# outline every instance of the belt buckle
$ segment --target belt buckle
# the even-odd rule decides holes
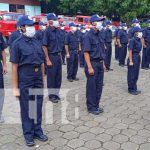
[[[39,68],[35,68],[35,70],[33,71],[38,72],[39,70]]]

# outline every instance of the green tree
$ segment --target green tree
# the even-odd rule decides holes
[[[75,15],[80,12],[84,15],[91,15],[95,13],[97,13],[100,15],[105,15],[109,17],[110,19],[113,15],[117,15],[120,16],[122,21],[129,21],[133,18],[139,16],[146,15],[150,15],[150,7],[149,0],[122,0],[120,3],[120,0],[77,0],[40,0],[44,11],[47,12],[55,12],[59,14],[62,14]]]

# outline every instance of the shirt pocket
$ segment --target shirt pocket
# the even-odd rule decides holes
[[[91,51],[94,51],[98,49],[100,42],[98,40],[92,39],[91,42],[92,48],[91,46]]]

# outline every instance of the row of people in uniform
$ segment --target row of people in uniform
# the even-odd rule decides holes
[[[61,54],[62,50],[65,46],[67,61],[67,77],[70,82],[74,81],[78,81],[77,75],[78,65],[78,51],[82,51],[82,57],[84,54],[85,68],[85,74],[87,79],[86,92],[86,100],[87,108],[88,112],[97,115],[104,112],[103,108],[99,106],[102,93],[103,86],[104,72],[104,68],[109,71],[110,70],[112,50],[112,32],[110,28],[111,24],[110,22],[106,22],[107,29],[104,31],[103,24],[104,19],[96,15],[91,16],[90,21],[92,26],[89,32],[85,33],[79,38],[76,25],[73,23],[70,24],[70,32],[64,35],[60,29],[58,29],[59,25],[58,19],[56,15],[50,12],[47,16],[48,23],[48,27],[44,30],[39,31],[35,34],[34,22],[26,16],[22,16],[19,20],[17,25],[21,28],[16,33],[12,34],[9,41],[10,51],[10,61],[12,64],[12,72],[13,90],[14,96],[18,97],[20,101],[22,127],[25,140],[27,146],[31,146],[35,145],[34,138],[36,138],[42,141],[47,141],[48,137],[44,134],[41,127],[42,121],[42,112],[43,96],[37,96],[37,123],[34,123],[34,120],[29,117],[29,100],[35,100],[35,97],[29,95],[29,89],[43,89],[43,82],[45,75],[44,63],[46,64],[47,82],[47,87],[49,91],[49,100],[54,103],[58,103],[61,99],[59,96],[59,91],[61,87],[62,73],[62,59]],[[136,60],[141,58],[139,54],[142,48],[141,43],[140,36],[141,30],[138,26],[133,29],[133,37],[130,41],[129,46],[128,73],[128,83],[129,89],[128,89],[131,94],[138,93],[137,87],[136,83],[138,78],[137,74],[131,74],[131,72],[135,72],[135,67],[138,68],[137,62]],[[3,45],[0,50],[3,50],[3,59],[2,59],[4,66],[3,70],[5,71],[5,67],[6,61],[4,51],[6,47],[3,40]],[[41,38],[42,36],[41,42],[37,39],[39,34]],[[55,93],[51,93],[51,89],[55,89]],[[12,37],[16,40],[10,42]],[[17,34],[19,35],[17,38]]]
[[[125,67],[125,62],[127,54],[127,46],[131,38],[133,38],[134,34],[133,33],[133,29],[134,27],[138,27],[141,28],[140,25],[140,21],[137,19],[133,19],[132,22],[132,28],[128,30],[127,25],[126,23],[122,23],[116,30],[114,35],[115,49],[115,59],[119,61],[119,66]],[[150,68],[150,52],[149,48],[150,34],[150,20],[147,20],[147,27],[140,30],[142,31],[139,36],[141,39],[143,47],[142,58],[141,68],[147,70],[149,70]]]

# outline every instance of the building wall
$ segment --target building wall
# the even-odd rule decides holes
[[[4,3],[0,3],[0,11],[9,11],[9,5]]]
[[[41,7],[39,6],[29,5],[25,5],[25,13],[31,17],[35,15],[37,15],[41,14]],[[1,3],[0,4],[0,11],[8,11],[9,13],[9,4]]]
[[[40,6],[40,2],[37,0],[0,0],[0,3],[13,4],[27,5],[31,5],[31,6],[35,5],[36,6]]]
[[[41,14],[41,7],[39,6],[31,6],[25,5],[25,10],[26,14],[30,16],[31,17],[35,15],[37,15]]]

